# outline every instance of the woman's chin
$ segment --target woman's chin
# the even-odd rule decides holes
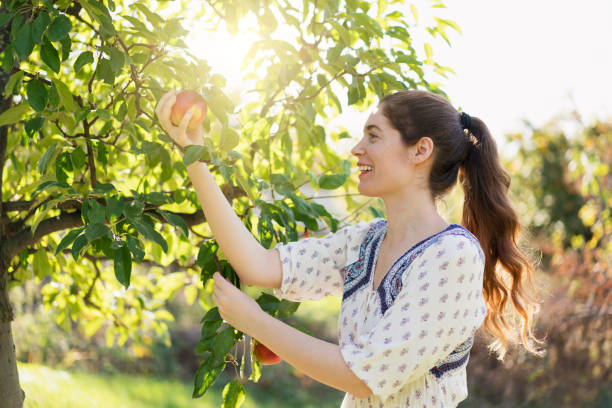
[[[369,197],[376,197],[378,196],[375,190],[368,187],[367,183],[360,182],[358,185],[358,192],[362,195]]]

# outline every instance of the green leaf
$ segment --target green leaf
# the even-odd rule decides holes
[[[56,255],[60,253],[62,251],[75,240],[78,235],[85,229],[85,227],[81,227],[76,229],[75,229],[68,232],[62,239],[58,245],[55,252]]]
[[[69,57],[72,46],[72,42],[70,38],[71,37],[66,37],[61,40],[60,39],[61,51],[61,61],[64,61]]]
[[[124,201],[119,198],[120,197],[112,196],[107,199],[106,214],[106,218],[111,222],[120,218],[123,213],[124,207]]]
[[[72,162],[75,170],[78,170],[84,168],[86,163],[86,155],[82,148],[78,146],[72,151],[71,156]]]
[[[132,258],[129,250],[127,246],[123,246],[115,251],[114,264],[114,269],[115,275],[118,281],[127,288],[128,288],[130,284],[132,265]]]
[[[132,6],[136,8],[145,15],[150,23],[154,26],[159,26],[163,24],[164,20],[162,17],[155,13],[151,11],[148,7],[143,4],[137,3],[133,3],[133,5]]]
[[[202,364],[201,364],[196,373],[194,381],[194,388],[192,397],[197,398],[201,397],[207,390],[216,380],[224,369],[225,365],[226,364],[222,363],[214,362],[211,358]],[[214,363],[217,366],[213,366]]]
[[[226,354],[230,352],[233,347],[235,343],[234,328],[232,327],[227,327],[216,335],[213,340],[211,345],[213,354],[213,359],[220,361],[224,361]]]
[[[103,39],[107,40],[111,37],[116,33],[112,23],[112,18],[109,11],[103,3],[99,1],[95,0],[82,0],[79,2],[90,16],[90,17],[94,19],[100,23],[100,33]]]
[[[213,240],[208,240],[201,246],[198,252],[197,259],[197,263],[202,269],[207,271],[216,268],[214,261],[214,255],[218,249],[218,244]]]
[[[49,162],[54,152],[58,142],[54,142],[45,152],[41,158],[38,163],[38,169],[41,174],[45,173]]]
[[[125,205],[124,213],[127,219],[138,219],[141,215],[143,211],[144,207],[144,203],[142,201],[136,200],[132,200]]]
[[[152,241],[156,243],[162,247],[164,253],[168,253],[168,246],[166,241],[161,234],[155,230],[153,226],[152,226],[147,222],[135,220],[131,219],[130,222],[136,229],[137,231],[147,239]]]
[[[98,62],[97,71],[97,75],[96,73],[97,78],[102,80],[106,83],[112,86],[115,80],[115,75],[113,72],[111,65],[110,60],[105,58],[101,58]]]
[[[92,190],[96,193],[107,193],[116,190],[113,184],[111,183],[98,183],[94,189]]]
[[[0,27],[3,26],[9,22],[13,16],[12,14],[4,13],[0,13]]]
[[[48,106],[52,108],[53,108],[54,111],[56,107],[59,107],[60,101],[59,95],[57,89],[53,83],[52,83],[50,87],[49,86],[48,101]]]
[[[269,294],[262,292],[256,301],[263,310],[272,316],[275,316],[278,310],[279,304],[280,304],[280,300],[273,296]]]
[[[15,58],[14,51],[14,47],[10,44],[8,44],[2,53],[0,59],[0,63],[1,67],[5,72],[9,72],[13,69]]]
[[[102,120],[107,121],[111,119],[110,113],[108,110],[102,109],[96,109],[95,112]]]
[[[187,238],[189,235],[189,229],[187,224],[183,218],[181,216],[167,212],[162,210],[158,210],[158,214],[159,213],[165,218],[167,222],[176,227],[179,227],[184,233]]]
[[[238,145],[239,141],[239,135],[235,130],[230,128],[224,127],[222,131],[221,138],[221,142],[219,148],[223,151],[228,151],[232,149]]]
[[[112,71],[115,75],[119,74],[121,70],[125,63],[125,54],[120,50],[111,46],[110,51],[110,62]]]
[[[74,260],[78,260],[78,258],[83,247],[84,247],[88,244],[88,240],[86,236],[83,234],[84,235],[79,235],[75,240],[72,246],[71,252]]]
[[[175,295],[186,283],[186,277],[184,272],[178,272],[166,274],[157,280],[157,288],[154,293],[154,300],[167,300]]]
[[[112,233],[108,226],[104,224],[100,223],[93,223],[89,224],[85,230],[85,234],[87,238],[89,243],[90,243],[98,239],[103,237],[107,237],[112,238]]]
[[[163,193],[159,192],[150,192],[152,193],[147,193],[145,196],[145,201],[152,204],[159,205],[165,204],[171,202],[171,200],[169,196]]]
[[[27,103],[21,103],[3,112],[0,116],[0,126],[10,125],[19,121],[22,117],[30,108]]]
[[[425,42],[424,47],[426,54],[427,60],[429,60],[432,58],[433,54],[432,48],[430,44]]]
[[[51,273],[51,266],[47,252],[45,249],[42,249],[37,251],[34,255],[32,264],[34,274],[39,278],[42,278]]]
[[[44,123],[45,118],[41,116],[37,116],[25,122],[25,130],[28,136],[32,138],[33,134],[41,129]]]
[[[66,37],[67,37],[72,28],[72,24],[69,18],[65,15],[60,15],[53,20],[49,26],[47,33],[50,41],[57,41],[61,40]]]
[[[52,80],[57,90],[62,104],[65,108],[67,112],[73,112],[77,109],[74,101],[73,96],[68,86],[58,79],[53,78]],[[59,65],[59,60],[58,63]]]
[[[207,312],[200,321],[200,323],[202,323],[210,321],[222,320],[220,315],[219,312],[218,307],[214,307],[210,309]]]
[[[333,174],[331,175],[322,175],[319,179],[319,186],[324,189],[331,190],[337,188],[341,186],[345,183],[347,176],[344,174]]]
[[[7,83],[3,95],[5,99],[9,97],[13,92],[15,87],[22,79],[24,75],[24,71],[20,70],[13,74],[12,74]]]
[[[48,91],[46,87],[42,81],[38,80],[33,80],[28,83],[26,91],[28,102],[32,108],[36,111],[40,112],[44,110],[47,104],[48,100]]]
[[[196,145],[188,145],[185,149],[183,160],[184,166],[188,166],[201,158],[206,149],[204,146]]]
[[[62,152],[57,158],[55,162],[56,168],[56,178],[58,182],[66,183],[68,178],[67,172],[73,172],[72,163],[68,152]]]
[[[217,331],[223,322],[223,321],[219,315],[218,319],[213,320],[213,319],[208,320],[203,322],[201,333],[201,337],[204,339],[215,337],[217,333]],[[218,309],[216,309],[217,313],[218,315]]]
[[[40,48],[40,54],[41,58],[46,65],[55,73],[59,73],[60,66],[60,62],[59,55],[57,51],[49,40],[45,37],[43,40],[43,43]]]
[[[241,406],[245,400],[245,390],[243,386],[238,379],[236,379],[227,384],[224,388],[222,393],[223,399],[223,403],[222,408],[237,408]]]
[[[32,25],[30,22],[26,22],[17,32],[15,41],[13,44],[15,50],[21,59],[22,60],[26,60],[31,53],[33,49],[34,45],[34,41],[32,33]]]
[[[104,205],[100,203],[97,200],[89,198],[87,201],[89,208],[87,215],[88,222],[92,224],[97,223],[102,224],[105,222],[105,218],[106,210]]]
[[[133,255],[136,262],[141,262],[144,257],[144,252],[143,247],[139,240],[131,235],[127,235],[126,239],[127,241],[128,247],[130,251]]]
[[[74,69],[75,73],[77,73],[81,70],[84,65],[93,63],[94,61],[94,57],[92,52],[90,51],[83,51],[77,58],[74,64]]]
[[[299,302],[295,302],[284,299],[282,299],[279,306],[278,311],[277,318],[282,319],[288,318],[296,312],[301,303]]]

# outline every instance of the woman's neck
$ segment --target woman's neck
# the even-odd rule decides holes
[[[409,197],[383,198],[385,205],[387,217],[387,229],[385,240],[389,246],[402,245],[403,243],[417,241],[421,240],[445,229],[450,224],[439,215],[433,202],[427,192],[410,194]]]

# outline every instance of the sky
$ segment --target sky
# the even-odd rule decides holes
[[[577,110],[586,124],[595,119],[612,119],[612,55],[608,43],[612,36],[612,0],[586,0],[581,2],[566,0],[522,0],[504,1],[482,0],[448,0],[444,2],[446,8],[431,8],[434,2],[427,0],[412,1],[419,11],[415,29],[411,31],[414,47],[421,58],[425,57],[424,42],[432,43],[434,61],[454,69],[455,74],[449,73],[448,79],[432,72],[427,78],[431,82],[439,82],[455,107],[481,119],[485,122],[498,142],[502,143],[504,133],[527,131],[524,119],[536,126],[542,125],[559,113]],[[207,59],[213,70],[227,76],[230,86],[240,87],[246,84],[241,78],[240,68],[242,57],[255,37],[245,20],[238,35],[232,37],[222,28],[213,32],[203,29],[201,24],[186,25],[191,31],[186,41],[194,55]],[[345,139],[335,147],[345,154],[361,135],[363,126],[369,113],[356,111],[347,106],[341,115],[328,124],[331,130],[346,128],[355,139]],[[440,37],[432,38],[424,28],[434,25],[433,16],[453,20],[462,29],[460,34],[450,27],[446,30],[451,46]],[[405,15],[412,17],[407,1],[402,7]]]

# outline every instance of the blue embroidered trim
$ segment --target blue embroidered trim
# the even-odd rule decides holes
[[[484,263],[484,254],[476,237],[469,231],[459,224],[450,224],[447,228],[427,238],[414,245],[398,258],[384,276],[377,290],[377,294],[381,305],[381,311],[383,315],[391,306],[402,288],[402,280],[403,272],[408,269],[412,262],[430,246],[439,241],[445,235],[460,235],[466,237],[476,244],[482,262]],[[369,287],[373,278],[373,269],[378,257],[379,248],[386,233],[387,227],[386,218],[371,224],[360,246],[358,260],[344,268],[344,287],[343,300],[348,298],[362,287]]]
[[[451,363],[447,363],[430,369],[430,373],[431,373],[438,378],[442,377],[445,373],[458,368],[467,363],[469,356],[469,352],[460,359],[456,361]]]
[[[377,290],[381,304],[381,313],[384,314],[393,303],[395,298],[402,289],[402,277],[403,273],[411,265],[413,261],[431,245],[438,241],[439,237],[456,228],[462,228],[457,224],[450,224],[447,228],[419,242],[406,251],[403,255],[399,257],[387,272]],[[378,258],[378,250],[373,257]],[[386,224],[383,232],[386,232]]]
[[[367,271],[372,270],[373,261],[371,254],[373,253],[372,248],[377,245],[380,240],[380,232],[382,227],[386,220],[381,220],[371,224],[360,246],[359,253],[359,257],[357,261],[345,267],[344,274],[344,287],[343,300],[348,298],[360,288],[367,285],[369,277]],[[366,268],[363,267],[366,263]]]
[[[471,335],[465,342],[461,344],[440,364],[430,369],[430,373],[439,378],[446,373],[459,368],[467,364],[469,357],[470,351],[472,347],[474,340],[474,335]]]

